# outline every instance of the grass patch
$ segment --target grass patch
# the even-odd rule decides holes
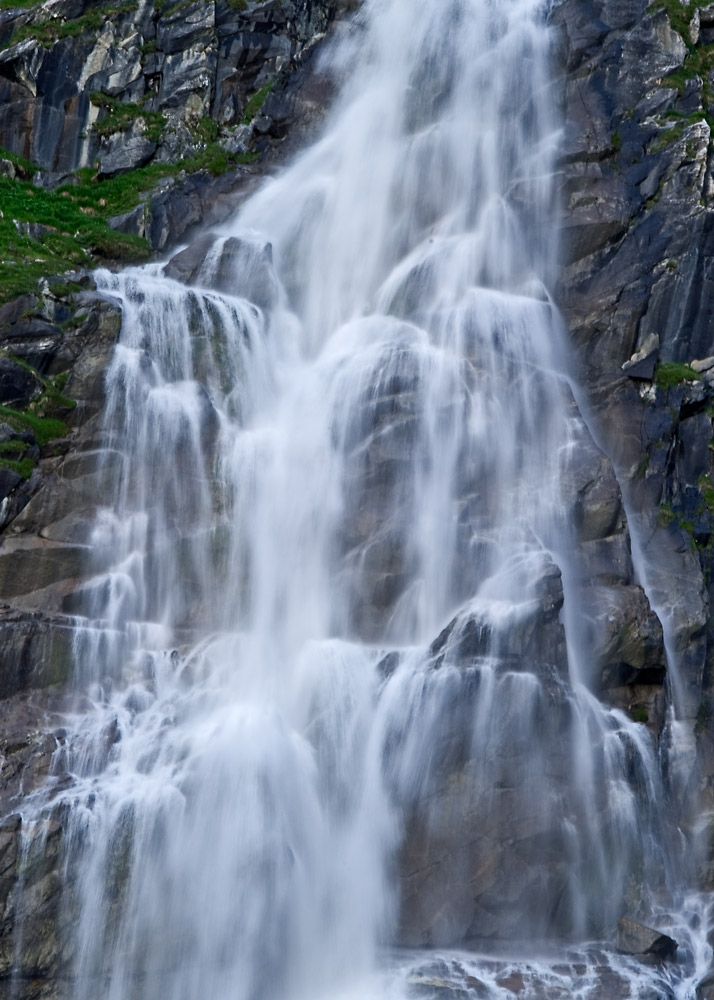
[[[30,447],[28,442],[20,440],[12,440],[10,441],[0,442],[0,455],[6,456],[11,455],[20,455]]]
[[[202,116],[197,122],[189,123],[189,127],[195,140],[199,142],[208,143],[216,142],[219,136],[219,127],[216,121],[208,116]]]
[[[246,104],[241,124],[249,124],[259,113],[267,97],[274,85],[275,81],[270,81],[253,94]]]
[[[71,20],[47,19],[34,23],[23,24],[15,30],[5,48],[31,37],[47,48],[59,40],[69,37],[74,37],[85,34],[90,35],[98,33],[107,20],[114,21],[138,8],[137,0],[127,0],[121,4],[109,3],[89,9],[79,17]]]
[[[115,232],[110,228],[98,209],[100,198],[96,184],[91,196],[82,192],[74,196],[64,196],[58,192],[35,188],[28,182],[0,178],[0,204],[4,213],[0,223],[0,301],[6,301],[26,292],[36,290],[38,280],[52,272],[61,273],[72,267],[93,267],[102,261],[138,262],[149,257],[149,247],[144,239]],[[15,222],[41,223],[49,229],[37,239],[18,232]]]
[[[101,137],[105,137],[113,134],[126,132],[137,119],[142,118],[146,125],[145,136],[153,142],[157,142],[163,131],[166,121],[166,116],[162,112],[148,111],[138,104],[132,103],[123,103],[116,99],[97,91],[91,91],[90,96],[91,103],[105,111],[105,116],[91,126],[93,132]]]
[[[99,180],[90,167],[76,171],[77,184],[65,186],[55,191],[35,188],[30,182],[0,177],[0,203],[3,213],[0,223],[0,302],[8,301],[24,293],[36,291],[38,281],[49,273],[61,274],[70,268],[90,268],[108,263],[138,263],[149,259],[151,251],[146,239],[112,230],[106,222],[110,217],[126,213],[138,204],[144,194],[152,190],[159,180],[177,175],[182,171],[189,173],[205,170],[217,176],[238,165],[254,162],[259,157],[257,153],[230,154],[214,140],[177,163],[154,163],[114,177]],[[49,230],[37,239],[20,233],[14,223],[40,223]],[[203,123],[204,134],[209,134],[210,128]]]
[[[32,176],[39,168],[32,162],[18,155],[6,150],[0,148],[0,159],[10,161],[14,165],[22,177],[27,178]]]
[[[55,379],[52,380],[42,375],[31,365],[22,359],[11,354],[5,354],[11,361],[32,374],[45,390],[43,395],[57,405],[65,408],[72,409],[76,407],[76,401],[64,396],[61,392],[59,386],[66,381],[66,377],[60,382]]]
[[[654,375],[654,382],[663,389],[670,389],[680,384],[684,381],[695,381],[700,378],[699,374],[687,365],[673,362],[667,362],[656,365]]]
[[[649,145],[647,152],[653,154],[660,152],[669,146],[681,139],[684,131],[684,125],[678,124],[667,129],[656,141]]]
[[[23,480],[29,479],[35,467],[35,463],[29,458],[24,458],[17,460],[8,459],[0,456],[0,468],[8,469],[15,472],[20,475]]]
[[[42,446],[57,438],[65,437],[67,433],[67,426],[62,420],[39,415],[35,412],[17,410],[0,404],[0,419],[17,431],[30,430],[38,445]]]

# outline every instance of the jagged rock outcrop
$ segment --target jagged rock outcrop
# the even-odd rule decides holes
[[[228,143],[246,114],[249,99],[263,86],[273,83],[281,71],[294,67],[304,48],[325,31],[339,4],[330,0],[274,0],[247,3],[197,0],[166,5],[147,0],[100,7],[86,0],[58,0],[26,11],[20,8],[3,11],[0,26],[0,147],[30,159],[45,170],[60,176],[96,163],[105,175],[130,169],[156,157],[158,161],[176,160],[206,139],[200,133],[206,118],[234,131],[224,137]],[[246,146],[246,135],[234,136]]]
[[[711,585],[712,453],[712,387],[705,360],[714,353],[711,320],[713,303],[711,279],[713,206],[710,118],[713,108],[711,82],[705,70],[712,43],[707,5],[650,5],[644,0],[582,4],[565,0],[554,9],[553,21],[560,32],[567,128],[563,160],[566,256],[568,263],[561,273],[559,300],[576,347],[580,378],[593,411],[597,440],[613,460],[627,501],[630,520],[637,528],[649,592],[667,624],[680,678],[671,693],[699,738],[699,761],[690,751],[682,765],[689,774],[693,808],[698,812],[711,799],[709,721],[712,711],[714,652],[710,622]]]

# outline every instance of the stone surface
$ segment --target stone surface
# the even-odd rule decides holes
[[[621,953],[635,955],[652,955],[662,960],[675,958],[677,944],[671,937],[624,916],[618,922],[616,947]]]
[[[241,296],[263,309],[269,309],[276,304],[278,296],[278,285],[272,263],[272,248],[270,244],[232,237],[219,241],[212,233],[202,236],[171,258],[164,268],[165,275],[186,284],[212,288],[225,294]]]

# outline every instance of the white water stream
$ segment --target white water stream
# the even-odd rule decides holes
[[[106,473],[115,499],[94,528],[98,565],[112,564],[86,588],[87,627],[77,643],[78,682],[94,706],[74,719],[54,766],[76,780],[52,805],[70,804],[66,841],[68,952],[75,1000],[298,1000],[321,997],[431,995],[513,996],[511,975],[525,976],[529,996],[687,996],[711,957],[695,931],[709,919],[700,899],[661,895],[681,880],[676,832],[667,827],[655,742],[646,728],[601,705],[590,691],[594,668],[581,637],[581,600],[573,531],[560,483],[584,430],[566,388],[566,345],[548,291],[557,254],[554,165],[558,142],[544,5],[533,0],[368,0],[330,55],[344,84],[321,140],[245,205],[204,261],[202,283],[227,266],[235,295],[187,289],[164,276],[160,265],[97,278],[124,306],[123,332],[108,377]],[[654,886],[650,915],[665,897],[677,912],[681,964],[664,971],[585,949],[538,959],[447,957],[443,968],[414,972],[424,957],[384,951],[396,938],[412,946],[488,939],[581,941],[611,935],[642,877]],[[468,841],[458,862],[400,908],[411,889],[408,844],[425,841],[450,849],[449,835]],[[605,972],[623,981],[603,995]],[[458,624],[431,645],[458,610]],[[561,573],[566,603],[558,614]]]

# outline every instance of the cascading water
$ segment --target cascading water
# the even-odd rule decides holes
[[[273,998],[438,989],[439,975],[480,996],[508,996],[507,975],[534,976],[534,964],[447,963],[440,973],[413,973],[414,956],[384,960],[383,944],[439,945],[462,941],[580,939],[610,935],[644,869],[659,888],[678,884],[676,832],[661,819],[663,794],[650,731],[597,701],[583,628],[583,585],[564,481],[587,434],[569,395],[559,320],[547,293],[557,253],[553,175],[558,139],[543,5],[531,0],[368,0],[330,57],[345,83],[321,141],[249,201],[207,254],[195,281],[232,292],[184,288],[155,266],[97,278],[101,288],[122,299],[123,329],[107,379],[105,474],[116,499],[97,519],[93,542],[99,568],[82,595],[87,619],[76,648],[78,683],[89,697],[55,756],[55,784],[26,802],[24,822],[30,832],[59,810],[64,818],[64,970],[76,1000]],[[633,995],[684,995],[710,954],[687,943],[680,973],[662,973],[620,960],[617,974]],[[551,996],[597,994],[607,960],[573,952],[543,979]],[[688,900],[689,912],[703,921],[701,902]],[[391,973],[363,985],[386,962]]]

